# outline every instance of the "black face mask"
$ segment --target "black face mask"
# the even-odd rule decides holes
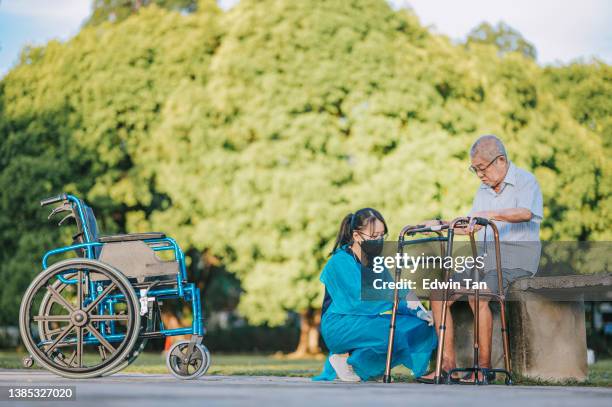
[[[382,252],[384,244],[384,239],[385,238],[381,237],[377,239],[365,240],[360,243],[361,249],[365,254],[371,257],[379,256]]]

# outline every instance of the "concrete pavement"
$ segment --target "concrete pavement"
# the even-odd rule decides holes
[[[29,406],[55,405],[64,407],[77,406],[145,406],[149,407],[160,406],[168,407],[257,405],[262,406],[393,406],[397,405],[438,406],[509,406],[518,407],[539,406],[569,407],[584,406],[595,407],[612,405],[612,388],[541,386],[472,386],[442,385],[438,386],[409,383],[365,383],[313,382],[306,378],[258,376],[205,376],[193,381],[178,381],[169,375],[122,373],[103,378],[82,380],[71,380],[62,378],[43,371],[31,370],[5,370],[0,370],[0,386],[31,385],[76,386],[76,401],[49,402],[33,401],[0,401],[0,405]]]

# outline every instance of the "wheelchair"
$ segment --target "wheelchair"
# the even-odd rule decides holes
[[[191,334],[191,339],[177,342],[167,351],[166,364],[170,373],[179,379],[194,379],[206,373],[211,363],[210,353],[202,342],[205,331],[201,311],[200,292],[196,285],[187,281],[184,253],[174,240],[162,233],[152,232],[99,236],[94,212],[82,199],[66,193],[40,201],[42,206],[58,204],[52,211],[49,218],[61,213],[68,213],[58,224],[74,219],[77,231],[70,246],[53,249],[44,254],[42,261],[42,271],[32,282],[24,294],[20,309],[19,324],[22,340],[29,353],[23,360],[24,367],[31,367],[34,362],[54,373],[72,379],[106,376],[118,372],[134,361],[150,339]],[[193,318],[190,327],[165,329],[161,317],[161,307],[164,300],[181,300],[191,305]],[[48,264],[51,257],[74,252],[77,256]],[[172,259],[163,260],[156,253]]]

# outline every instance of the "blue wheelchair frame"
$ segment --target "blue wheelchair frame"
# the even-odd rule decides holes
[[[140,336],[148,338],[160,338],[168,336],[186,335],[190,334],[202,337],[205,332],[201,310],[200,292],[194,283],[187,282],[187,275],[184,254],[174,239],[168,237],[142,240],[155,251],[173,251],[174,259],[179,265],[179,271],[176,277],[176,288],[160,288],[147,291],[147,297],[154,297],[158,300],[169,299],[180,299],[191,302],[193,319],[191,327],[168,329],[163,329],[163,323],[160,318],[160,331],[144,332]],[[48,268],[48,259],[52,256],[76,250],[84,250],[87,259],[97,260],[96,249],[106,244],[96,241],[85,216],[85,204],[78,197],[71,195],[66,195],[66,200],[70,201],[76,208],[82,229],[84,243],[74,244],[69,246],[53,249],[45,253],[42,260],[43,269]],[[98,305],[98,313],[112,315],[113,311],[113,304],[124,298],[123,294],[115,294],[102,301]],[[110,334],[108,334],[106,329],[101,329],[102,337],[111,342],[122,341],[125,334],[115,334],[114,320],[107,322],[100,322],[102,328],[108,322]],[[104,282],[89,281],[89,293],[85,301],[85,305],[95,300],[98,294],[103,291]],[[85,339],[86,343],[95,345],[100,343],[90,332]],[[65,284],[74,284],[78,282],[59,275],[58,279]],[[137,297],[141,297],[139,290],[135,290]]]

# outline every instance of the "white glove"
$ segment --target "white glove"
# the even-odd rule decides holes
[[[409,291],[406,297],[406,300],[408,308],[412,310],[415,310],[422,306],[422,305],[418,297],[415,292],[411,290],[412,291]]]
[[[421,319],[427,322],[429,326],[432,326],[434,323],[432,312],[425,309],[418,297],[414,291],[409,291],[406,297],[407,305],[409,309],[413,310],[417,310],[416,316]]]
[[[434,322],[433,316],[431,311],[428,311],[423,309],[419,309],[417,312],[417,317],[427,322],[429,326],[433,326]]]

